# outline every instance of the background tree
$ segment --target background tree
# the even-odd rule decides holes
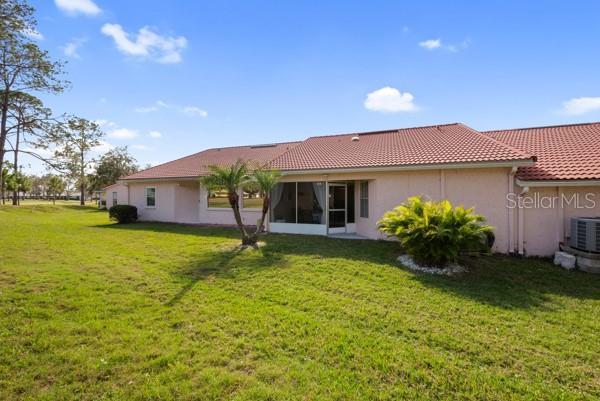
[[[11,166],[10,162],[4,161],[0,166],[1,171],[0,174],[0,190],[1,194],[0,195],[2,199],[2,204],[5,204],[6,188],[6,184],[7,178],[9,174]]]
[[[55,156],[64,170],[68,172],[69,176],[76,181],[80,191],[80,204],[85,206],[85,199],[87,180],[87,174],[94,163],[93,159],[89,157],[89,153],[97,146],[100,145],[100,140],[104,135],[96,123],[79,117],[71,117],[56,134],[55,140],[58,144],[59,148],[55,151]]]
[[[49,177],[48,182],[47,192],[52,196],[53,204],[55,204],[56,197],[61,194],[65,191],[67,185],[65,181],[58,176],[53,175]]]
[[[51,166],[55,167],[51,160],[30,149],[48,146],[50,134],[53,130],[53,126],[56,122],[51,116],[51,111],[43,105],[42,101],[34,96],[21,92],[12,92],[10,96],[10,101],[9,116],[13,124],[8,130],[9,134],[7,141],[9,148],[13,153],[13,166],[19,166],[19,153],[25,153],[33,156],[47,163]],[[13,205],[17,205],[17,192],[13,192]],[[21,145],[30,145],[28,149],[23,149]]]
[[[37,22],[33,15],[35,9],[22,0],[1,0],[0,5],[0,166],[3,165],[5,155],[8,132],[8,123],[11,94],[15,92],[46,92],[57,93],[62,91],[68,83],[60,79],[64,63],[51,60],[47,52],[42,50],[28,37],[26,33],[36,31]],[[4,170],[0,169],[0,176]]]
[[[128,175],[135,173],[139,170],[136,159],[128,153],[127,147],[117,147],[102,155],[97,164],[95,171],[90,178],[89,183],[89,190],[93,191],[101,189],[109,185],[116,183],[119,178]]]
[[[25,194],[31,190],[32,184],[30,178],[24,174],[20,170],[15,172],[11,173],[7,176],[6,183],[7,189],[12,192],[17,194],[17,203],[13,205],[19,205],[21,198],[25,196]]]

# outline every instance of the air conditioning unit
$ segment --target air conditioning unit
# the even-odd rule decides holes
[[[589,252],[600,252],[600,217],[594,217],[592,218],[571,218],[569,245],[570,247]]]

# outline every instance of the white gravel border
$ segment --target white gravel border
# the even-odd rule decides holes
[[[462,273],[468,270],[462,266],[455,264],[449,265],[444,268],[441,268],[429,266],[424,266],[420,265],[413,260],[409,255],[405,254],[398,257],[397,260],[404,266],[411,270],[423,273],[431,274],[436,275],[443,275],[450,276],[456,274]]]

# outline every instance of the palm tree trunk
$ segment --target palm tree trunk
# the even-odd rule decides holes
[[[257,225],[255,233],[255,236],[258,236],[262,230],[266,216],[267,215],[270,203],[270,196],[266,194],[263,200],[263,201],[261,218],[258,225]]]
[[[233,211],[235,220],[237,225],[240,230],[242,237],[242,245],[251,245],[252,242],[246,230],[242,220],[239,208],[239,195],[235,192],[230,192],[228,195],[228,199],[231,207]]]

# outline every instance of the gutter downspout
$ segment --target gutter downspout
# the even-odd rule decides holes
[[[508,237],[509,241],[508,246],[508,253],[511,254],[515,252],[515,242],[514,238],[515,234],[514,225],[514,208],[508,207]],[[517,167],[512,167],[508,175],[508,193],[511,197],[514,193],[514,185],[515,181],[514,178],[517,171]]]
[[[521,202],[519,202],[518,217],[518,251],[519,255],[524,256],[524,208],[521,207]],[[530,188],[527,186],[523,187],[519,196],[519,201],[527,193],[528,193]]]

